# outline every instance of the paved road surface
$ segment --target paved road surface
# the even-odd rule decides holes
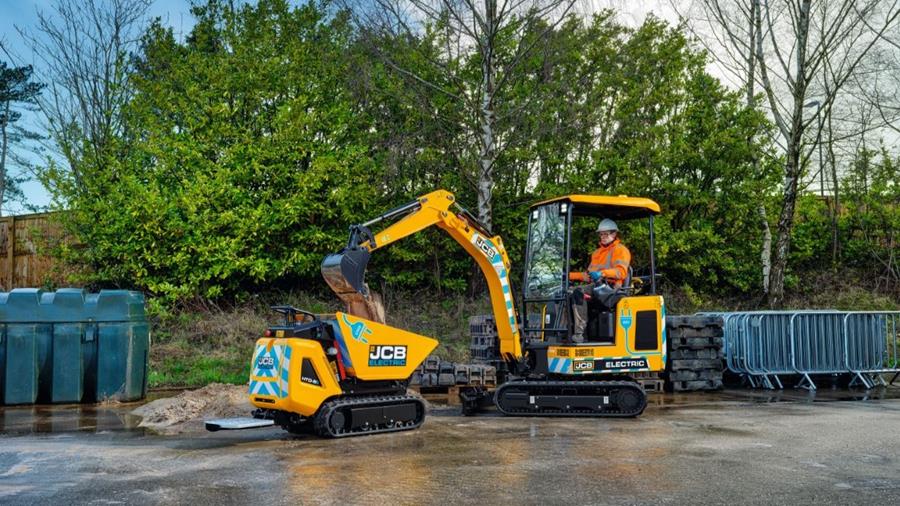
[[[8,408],[0,411],[0,504],[179,504],[224,506],[230,504],[501,504],[900,504],[900,389],[892,388],[875,400],[835,401],[847,394],[822,395],[811,403],[804,392],[792,391],[774,395],[745,392],[679,396],[653,394],[653,404],[639,420],[505,418],[499,416],[461,417],[451,410],[437,410],[419,431],[339,440],[293,437],[277,429],[159,436],[134,428],[137,421],[123,407]]]

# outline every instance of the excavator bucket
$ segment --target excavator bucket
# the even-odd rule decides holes
[[[385,323],[383,300],[378,293],[369,289],[364,280],[366,268],[371,253],[364,249],[346,249],[341,252],[327,256],[321,266],[322,275],[332,289],[345,304],[347,313],[379,323]]]
[[[357,293],[367,296],[368,290],[364,280],[366,268],[371,254],[366,249],[345,249],[340,252],[329,255],[325,258],[321,266],[322,275],[333,291],[339,295]]]

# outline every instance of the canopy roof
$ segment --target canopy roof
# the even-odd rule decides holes
[[[654,201],[646,198],[630,197],[625,195],[613,196],[591,195],[576,194],[558,197],[533,204],[532,208],[555,202],[569,202],[574,204],[574,211],[576,215],[601,217],[615,219],[630,219],[645,218],[660,213],[660,206]]]

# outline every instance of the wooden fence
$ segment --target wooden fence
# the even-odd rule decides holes
[[[64,282],[62,273],[55,269],[54,260],[46,254],[46,246],[62,240],[64,236],[62,228],[54,219],[54,213],[40,213],[27,215],[0,217],[0,291],[8,291],[14,288],[37,287]]]

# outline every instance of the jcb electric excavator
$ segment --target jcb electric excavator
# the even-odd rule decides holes
[[[656,295],[653,218],[660,210],[656,203],[644,198],[572,195],[537,203],[530,210],[523,297],[517,311],[509,278],[510,263],[501,238],[490,233],[446,191],[437,190],[352,228],[346,248],[325,258],[321,268],[324,278],[350,310],[326,319],[292,307],[275,307],[285,316],[283,324],[269,328],[256,345],[249,385],[250,402],[257,407],[253,419],[209,421],[206,428],[216,430],[277,424],[292,432],[312,431],[322,436],[338,437],[413,429],[421,425],[426,411],[420,399],[405,392],[411,374],[438,344],[434,339],[385,325],[379,299],[364,282],[365,268],[373,251],[435,225],[445,231],[475,259],[486,279],[499,338],[498,361],[501,382],[492,399],[500,411],[510,415],[635,417],[644,411],[647,397],[631,373],[664,371],[666,362],[665,309],[662,297]],[[573,220],[584,217],[623,220],[648,218],[650,276],[642,283],[637,279],[616,290],[603,284],[578,295],[588,303],[588,322],[584,343],[572,343],[572,297],[569,285]],[[397,220],[376,234],[369,227],[384,220]]]

